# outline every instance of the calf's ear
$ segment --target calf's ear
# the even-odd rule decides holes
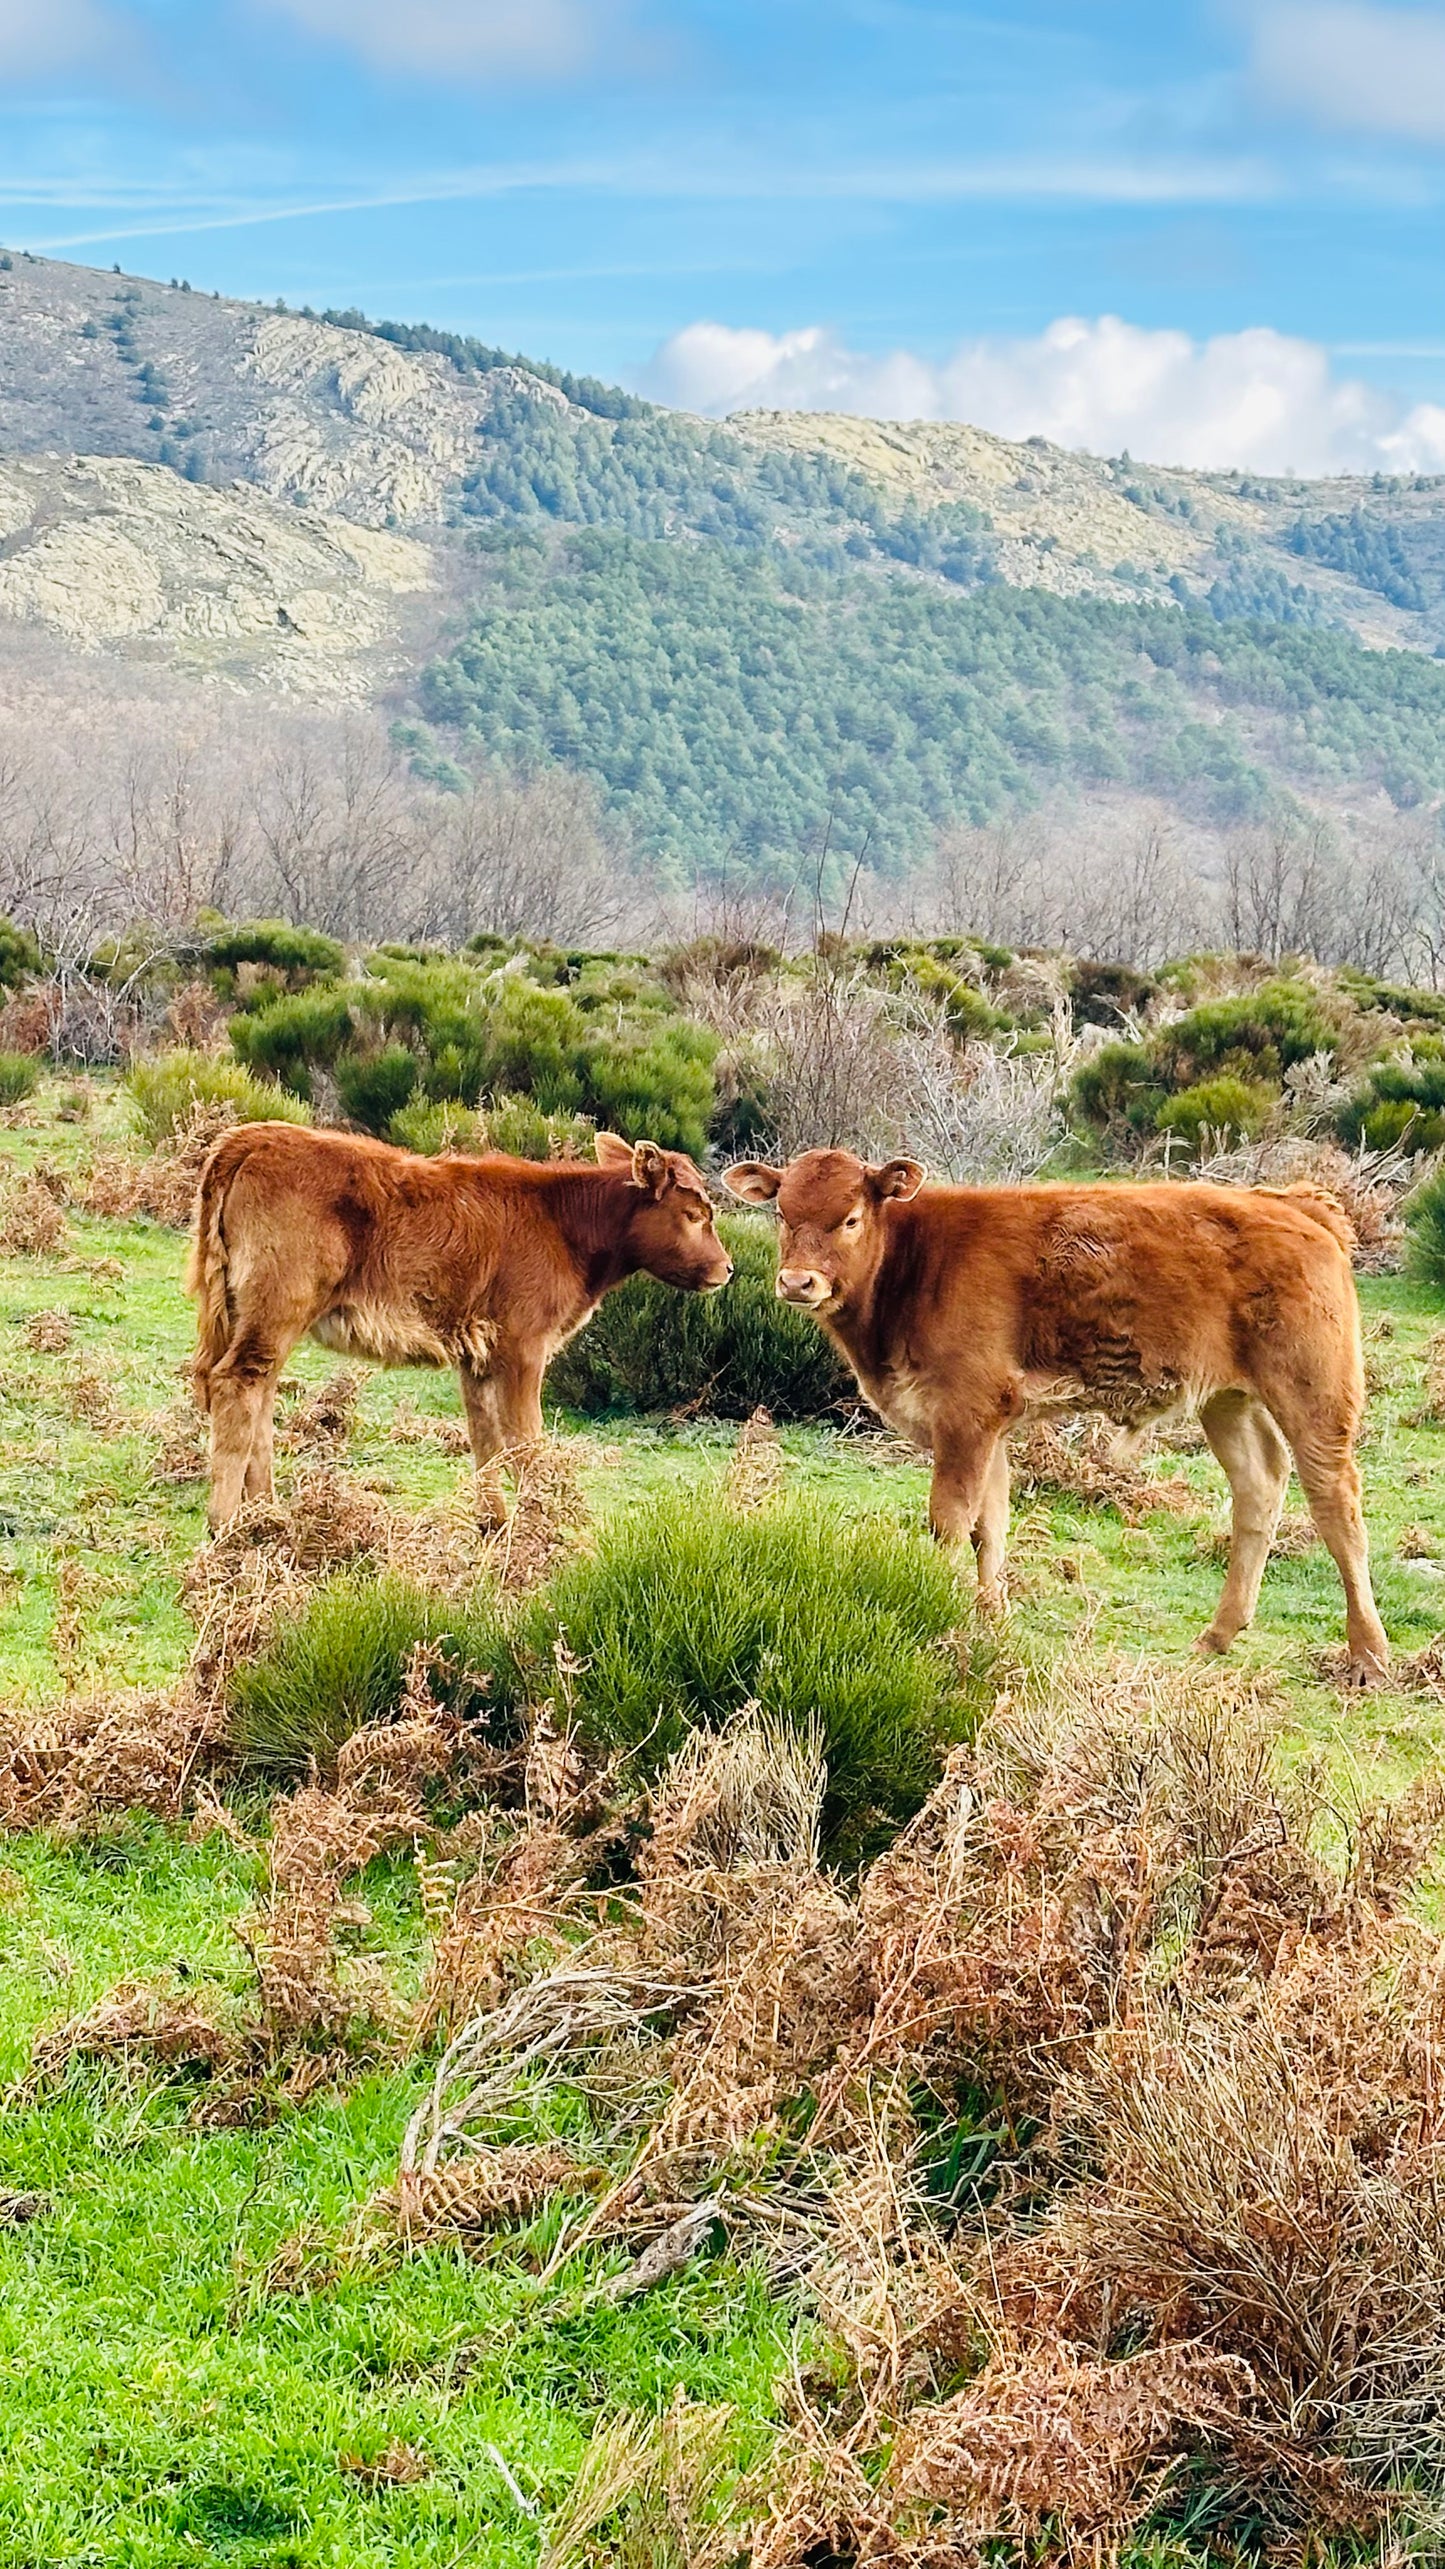
[[[722,1173],[722,1183],[731,1195],[742,1201],[760,1203],[773,1200],[777,1195],[784,1171],[765,1163],[745,1161],[733,1165]]]
[[[642,1140],[632,1146],[629,1156],[633,1183],[653,1196],[662,1196],[672,1184],[672,1171],[666,1153],[654,1141]]]
[[[910,1159],[898,1158],[868,1172],[874,1194],[880,1200],[888,1199],[909,1200],[918,1192],[925,1180],[926,1172],[920,1164]]]
[[[605,1167],[631,1169],[633,1164],[633,1146],[617,1135],[609,1131],[598,1131],[594,1136],[596,1158],[599,1165]]]

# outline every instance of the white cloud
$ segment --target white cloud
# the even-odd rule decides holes
[[[1275,96],[1332,125],[1427,142],[1445,142],[1445,15],[1437,8],[1367,5],[1367,0],[1266,0],[1252,26],[1252,61],[1256,77]]]
[[[1322,346],[1260,327],[1197,343],[1180,331],[1143,329],[1109,317],[1058,319],[1035,339],[967,341],[939,365],[905,351],[861,354],[817,326],[777,335],[701,321],[679,331],[658,349],[641,387],[663,403],[712,415],[748,408],[831,410],[874,417],[960,419],[1014,439],[1038,434],[1061,446],[1204,469],[1238,466],[1269,471],[1445,470],[1445,407],[1423,404],[1407,413],[1389,396],[1357,380],[1336,378]]]
[[[31,0],[0,0],[0,78],[21,79],[72,69],[113,51],[118,31],[92,0]]]
[[[379,69],[420,76],[567,76],[591,65],[610,38],[624,33],[620,0],[264,0],[311,35],[340,42]],[[0,5],[23,5],[23,0],[0,0]]]

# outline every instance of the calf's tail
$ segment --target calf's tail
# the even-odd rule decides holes
[[[202,1413],[209,1411],[211,1375],[227,1349],[232,1332],[228,1282],[228,1255],[222,1224],[225,1201],[234,1164],[225,1146],[230,1137],[224,1135],[206,1158],[198,1188],[185,1283],[187,1292],[197,1301],[197,1349],[192,1372],[196,1402]]]

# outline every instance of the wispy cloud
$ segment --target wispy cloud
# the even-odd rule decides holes
[[[1252,25],[1252,66],[1259,84],[1272,96],[1330,125],[1428,143],[1445,142],[1445,13],[1436,8],[1369,5],[1369,0],[1265,0]]]
[[[184,170],[157,179],[105,178],[93,170],[16,175],[0,181],[0,204],[8,208],[96,213],[98,223],[48,233],[26,245],[50,251],[148,237],[303,222],[321,217],[473,201],[527,192],[570,193],[647,201],[757,204],[819,201],[885,205],[1071,203],[1129,206],[1263,203],[1282,192],[1274,174],[1257,161],[1135,163],[1127,160],[968,159],[903,162],[823,161],[710,151],[701,143],[694,149],[541,158],[397,175],[394,180],[306,193],[275,188],[211,187]]]
[[[0,79],[25,80],[89,66],[116,56],[124,32],[116,18],[97,0],[42,0],[0,0]]]
[[[468,80],[515,76],[568,78],[590,69],[602,56],[631,41],[630,13],[623,0],[404,0],[257,0],[270,13],[290,20],[307,35],[337,44],[379,70],[427,79],[459,76]]]
[[[1445,466],[1445,408],[1424,403],[1407,412],[1392,397],[1332,372],[1328,350],[1313,342],[1258,327],[1197,342],[1181,331],[1144,329],[1109,316],[1093,321],[1063,318],[1032,339],[967,341],[940,364],[901,349],[877,355],[857,352],[819,326],[782,334],[695,322],[663,343],[641,385],[660,401],[714,415],[751,408],[840,411],[859,415],[963,420],[1015,439],[1038,434],[1061,446],[1111,454],[1126,450],[1156,462],[1209,470],[1242,465],[1266,471],[1438,470]]]

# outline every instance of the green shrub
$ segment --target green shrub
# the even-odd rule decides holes
[[[1388,1060],[1375,1063],[1353,1093],[1339,1116],[1337,1128],[1346,1144],[1384,1150],[1405,1142],[1413,1152],[1433,1151],[1445,1143],[1445,1062],[1435,1057],[1435,1039],[1426,1036],[1417,1043],[1409,1060]]]
[[[716,1036],[687,1020],[676,1020],[645,1036],[623,1032],[592,1039],[584,1053],[585,1105],[599,1123],[632,1140],[649,1138],[699,1159],[705,1151],[716,1095],[712,1066],[719,1047]]]
[[[1166,1088],[1176,1093],[1219,1074],[1266,1081],[1278,1086],[1284,1071],[1322,1051],[1332,1055],[1337,1051],[1337,1033],[1313,991],[1305,985],[1278,981],[1263,984],[1253,992],[1205,1002],[1152,1037],[1148,1050],[1155,1074]]]
[[[233,995],[239,967],[250,964],[261,968],[287,990],[299,990],[315,980],[340,977],[346,966],[345,950],[339,942],[314,930],[277,920],[222,925],[207,939],[204,963],[223,995]]]
[[[1173,1132],[1197,1149],[1206,1135],[1229,1135],[1237,1139],[1251,1139],[1262,1131],[1276,1101],[1276,1092],[1263,1083],[1251,1083],[1227,1074],[1205,1081],[1165,1101],[1155,1119],[1159,1130]]]
[[[336,1059],[335,1078],[342,1107],[349,1118],[371,1134],[385,1134],[394,1117],[407,1105],[417,1087],[419,1072],[417,1058],[406,1045],[396,1043],[375,1054],[347,1053]]]
[[[484,1148],[514,1157],[546,1161],[564,1157],[594,1160],[594,1127],[585,1116],[543,1112],[533,1099],[499,1093],[492,1098],[480,1120]]]
[[[1159,994],[1160,983],[1125,963],[1113,961],[1079,960],[1070,967],[1069,984],[1072,1009],[1076,1022],[1112,1027],[1117,1026],[1124,1012],[1140,1010]]]
[[[429,1679],[435,1698],[501,1742],[520,1697],[519,1678],[496,1602],[487,1591],[460,1605],[399,1580],[339,1572],[277,1625],[261,1653],[235,1670],[227,1693],[231,1740],[249,1761],[273,1771],[304,1772],[313,1760],[324,1775],[333,1770],[340,1745],[359,1728],[392,1717],[402,1699],[411,1655],[422,1645],[443,1653]]]
[[[736,1266],[732,1282],[717,1295],[686,1295],[648,1276],[637,1276],[607,1298],[589,1325],[560,1352],[548,1375],[548,1396],[590,1415],[618,1410],[647,1413],[700,1408],[720,1417],[745,1418],[761,1403],[783,1420],[815,1418],[829,1412],[853,1387],[852,1378],[811,1316],[776,1300],[776,1240],[771,1222],[744,1215],[723,1216],[718,1227]]]
[[[1403,1211],[1409,1235],[1407,1263],[1410,1274],[1439,1294],[1445,1294],[1445,1167],[1430,1175],[1408,1198]]]
[[[530,1608],[522,1631],[537,1665],[548,1665],[559,1629],[575,1664],[573,1704],[584,1734],[594,1746],[635,1751],[645,1772],[655,1771],[694,1727],[716,1727],[749,1698],[798,1727],[819,1721],[828,1767],[823,1830],[832,1856],[854,1861],[890,1835],[926,1798],[948,1745],[967,1733],[977,1703],[981,1672],[963,1661],[955,1635],[965,1610],[953,1564],[926,1535],[875,1514],[849,1520],[810,1499],[787,1498],[748,1513],[727,1507],[713,1490],[666,1498],[605,1524],[593,1554],[574,1557]]]
[[[489,1146],[481,1119],[471,1110],[452,1102],[439,1102],[414,1098],[390,1118],[386,1136],[394,1143],[428,1157],[449,1151],[480,1152]]]
[[[275,1084],[259,1078],[242,1065],[195,1051],[180,1050],[134,1063],[124,1078],[141,1130],[154,1148],[169,1138],[197,1103],[231,1103],[242,1121],[279,1120],[299,1125],[312,1122],[309,1107]]]
[[[1119,1042],[1104,1046],[1075,1073],[1071,1093],[1073,1106],[1084,1121],[1100,1129],[1121,1124],[1140,1133],[1155,1130],[1159,1111],[1165,1100],[1165,1091],[1155,1073],[1150,1048],[1143,1044]]]
[[[887,956],[886,975],[890,988],[901,991],[911,990],[941,1005],[948,1030],[955,1040],[983,1039],[1007,1026],[1011,1022],[1002,1012],[990,1005],[966,974],[925,946],[902,945],[890,956],[887,949],[873,948],[872,953]]]
[[[36,939],[27,931],[20,928],[9,918],[0,916],[0,987],[17,988],[29,976],[41,971],[42,955]]]
[[[16,1105],[33,1094],[40,1078],[40,1064],[32,1055],[0,1050],[0,1108]]]
[[[232,1050],[250,1068],[279,1080],[297,1095],[310,1097],[312,1068],[332,1065],[352,1035],[352,1014],[346,990],[335,986],[324,986],[290,995],[278,993],[262,1008],[237,1014],[230,1023]]]
[[[1275,980],[1248,994],[1206,1001],[1143,1042],[1105,1045],[1074,1077],[1072,1096],[1076,1113],[1096,1130],[1123,1126],[1141,1135],[1169,1124],[1182,1131],[1213,1120],[1206,1108],[1188,1109],[1183,1123],[1176,1125],[1167,1105],[1227,1085],[1235,1111],[1253,1114],[1242,1092],[1278,1093],[1286,1070],[1318,1053],[1338,1054],[1338,1034],[1314,992],[1304,985]],[[1233,1129],[1259,1129],[1256,1123]]]

